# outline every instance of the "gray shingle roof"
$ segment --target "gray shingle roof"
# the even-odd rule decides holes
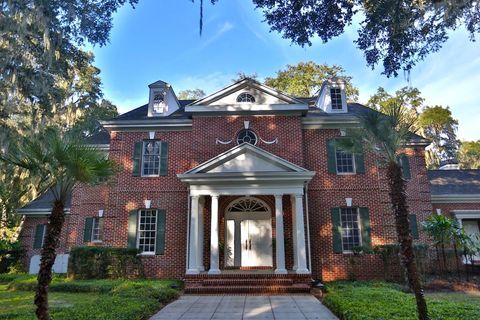
[[[109,144],[110,142],[110,134],[104,129],[102,128],[85,139],[85,143],[88,144],[96,145],[97,144]]]
[[[480,170],[428,170],[428,177],[430,181],[431,193],[432,195],[469,194],[480,194]]]
[[[54,197],[52,193],[53,192],[48,191],[47,192],[38,197],[20,209],[19,210],[20,213],[31,210],[47,209],[51,209],[53,205]],[[71,206],[71,193],[69,193],[65,201],[65,208],[70,208]]]
[[[123,114],[111,120],[139,120],[152,119],[147,116],[148,110],[148,104],[144,105]],[[178,100],[180,107],[179,109],[171,114],[164,118],[175,119],[185,119],[189,117],[184,111],[185,106],[195,101],[196,100]]]

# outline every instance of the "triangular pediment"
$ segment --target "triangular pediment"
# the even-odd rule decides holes
[[[247,78],[237,82],[210,95],[194,102],[189,106],[224,106],[229,105],[229,106],[238,104],[237,99],[238,96],[243,93],[248,93],[254,97],[255,101],[247,104],[256,105],[268,105],[303,104],[303,102],[272,88],[262,84],[252,79]]]
[[[264,150],[247,143],[243,143],[211,159],[188,171],[184,174],[198,174],[209,173],[213,174],[230,173],[256,173],[267,172],[284,173],[307,172],[309,171],[290,162]]]

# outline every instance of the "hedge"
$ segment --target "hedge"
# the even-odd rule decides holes
[[[72,248],[69,259],[68,272],[69,276],[76,279],[105,279],[128,278],[140,278],[144,276],[143,266],[139,257],[137,249],[125,248],[97,247],[91,247],[81,246]]]

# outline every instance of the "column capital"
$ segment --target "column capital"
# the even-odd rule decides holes
[[[193,200],[197,200],[201,197],[198,195],[190,195],[191,199]]]
[[[213,199],[217,199],[217,201],[220,196],[221,195],[211,195],[212,200]]]

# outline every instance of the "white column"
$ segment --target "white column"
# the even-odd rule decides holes
[[[287,274],[287,271],[285,267],[285,259],[284,236],[283,211],[282,195],[275,195],[275,210],[276,232],[276,267],[275,274]]]
[[[210,274],[220,274],[219,265],[219,245],[218,222],[219,219],[218,214],[218,196],[212,196],[211,211],[211,243],[210,254],[211,252],[210,259],[210,270],[207,272]]]
[[[203,259],[204,243],[204,216],[203,212],[204,206],[204,202],[205,198],[203,196],[199,199],[198,218],[199,227],[198,230],[198,239],[197,250],[198,248],[196,259],[197,257],[197,267],[199,271],[205,271]]]
[[[297,265],[296,274],[307,274],[311,272],[307,268],[307,264],[305,236],[304,222],[303,201],[303,195],[295,195],[295,224],[294,228],[296,231],[296,242],[297,248],[296,252],[297,256]]]
[[[297,243],[296,222],[296,210],[295,203],[296,203],[294,194],[293,196],[292,194],[290,198],[291,205],[292,217],[292,236],[293,256],[293,266],[292,268],[295,272],[297,269],[297,264],[298,266],[297,259]]]
[[[198,216],[199,208],[199,196],[191,196],[190,217],[189,254],[188,268],[185,274],[199,274],[199,270],[197,264],[198,244],[199,222]]]

